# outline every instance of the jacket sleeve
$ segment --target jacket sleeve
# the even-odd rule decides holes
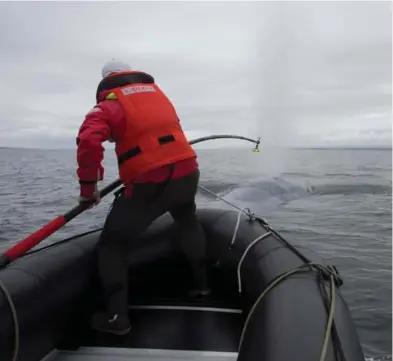
[[[77,162],[78,166],[77,170],[77,174],[80,184],[93,183],[103,180],[104,174],[104,169],[101,163],[104,156],[104,148],[101,144],[110,139],[111,132],[109,124],[111,115],[109,110],[102,106],[97,105],[87,114],[79,130],[77,138]]]

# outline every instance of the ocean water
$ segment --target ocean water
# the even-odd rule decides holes
[[[332,150],[316,149],[261,149],[261,153],[252,153],[251,148],[209,150],[197,148],[201,170],[201,185],[240,207],[248,207],[263,217],[290,242],[308,247],[336,265],[345,280],[341,290],[351,310],[366,357],[375,360],[392,360],[392,161],[391,150],[377,149],[336,149]],[[56,216],[64,213],[75,205],[78,194],[78,186],[75,174],[75,153],[71,150],[45,150],[0,148],[0,250],[4,250],[40,227]],[[79,216],[49,238],[42,244],[53,242],[77,233],[101,227],[114,196],[110,195],[103,199],[99,206]],[[116,165],[113,150],[107,150],[104,164],[106,168],[105,179],[101,187],[116,179]],[[199,205],[228,206],[221,201],[202,191],[198,195]]]

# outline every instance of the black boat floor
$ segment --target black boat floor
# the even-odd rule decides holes
[[[100,307],[99,302],[100,294],[86,292],[87,297],[83,297],[78,312],[70,322],[63,341],[58,346],[59,353],[55,361],[76,360],[144,360],[154,358],[161,360],[196,360],[202,358],[210,360],[236,360],[237,352],[244,321],[240,299],[235,286],[219,277],[219,273],[215,272],[210,278],[213,291],[210,295],[199,298],[190,298],[186,296],[190,285],[190,276],[184,267],[172,264],[148,266],[131,277],[129,314],[131,323],[131,330],[127,335],[117,336],[93,330],[88,323],[91,314]]]
[[[148,303],[140,304],[133,304],[129,306],[129,313],[132,324],[132,330],[125,336],[116,336],[95,331],[86,324],[80,328],[73,330],[60,346],[57,351],[44,361],[109,360],[136,360],[140,361],[155,360],[163,361],[176,360],[182,360],[235,361],[237,356],[237,349],[244,320],[241,309],[232,306],[227,301],[228,307],[222,307],[223,304],[213,297],[208,296],[202,301],[195,300],[181,305],[179,303],[170,305],[170,300],[163,300],[158,304],[153,305]],[[217,307],[217,303],[221,303],[221,307]]]
[[[102,346],[181,350],[196,351],[217,351],[236,352],[239,338],[242,324],[241,315],[234,313],[226,313],[222,312],[190,309],[174,309],[170,310],[162,309],[140,309],[130,311],[132,323],[132,330],[125,336],[120,337],[116,336],[108,336],[93,332],[89,333],[83,341],[83,345],[88,346]],[[228,332],[228,330],[236,330],[236,332]]]
[[[164,301],[153,305],[148,303],[129,305],[129,313],[132,329],[127,335],[117,336],[95,331],[87,323],[69,333],[69,337],[60,345],[62,349],[74,350],[80,347],[89,346],[135,348],[162,349],[204,351],[237,352],[237,347],[244,321],[241,309],[229,305],[225,307],[218,307],[214,299],[201,302],[192,302],[180,304],[169,303]]]

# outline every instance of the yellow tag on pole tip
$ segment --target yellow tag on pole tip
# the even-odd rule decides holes
[[[254,152],[260,152],[259,146],[260,142],[260,136],[257,140],[256,146],[251,150]]]

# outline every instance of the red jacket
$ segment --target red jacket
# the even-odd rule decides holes
[[[109,140],[115,142],[120,139],[125,132],[126,119],[122,106],[117,102],[104,99],[111,91],[103,91],[99,96],[99,103],[91,110],[87,114],[79,130],[77,140],[77,160],[78,164],[77,175],[81,184],[81,196],[86,197],[90,197],[94,191],[95,181],[103,180],[104,174],[104,169],[101,163],[104,155],[104,150],[102,143]],[[172,179],[180,178],[193,172],[199,167],[195,158],[176,163],[173,170]],[[163,182],[170,174],[170,169],[165,166],[144,174],[137,178],[134,182]],[[126,185],[128,189],[130,195],[131,185]]]

